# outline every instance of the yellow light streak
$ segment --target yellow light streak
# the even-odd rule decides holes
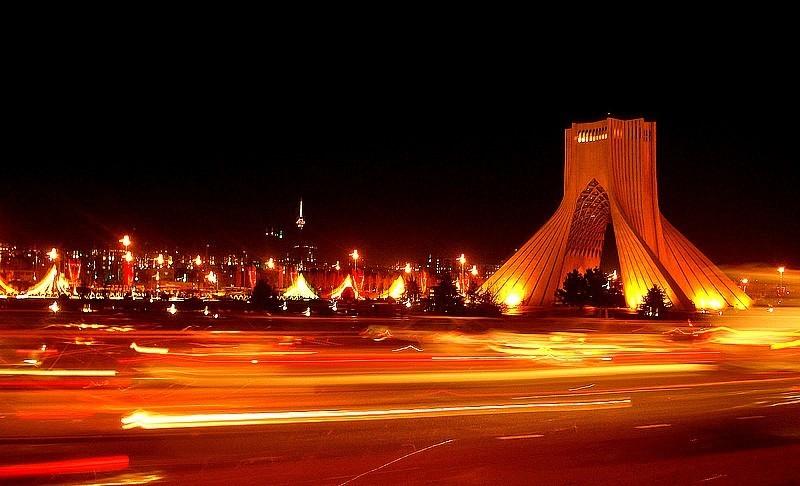
[[[795,341],[780,343],[775,343],[770,346],[771,349],[775,349],[775,350],[788,348],[799,347],[800,347],[800,340],[795,340]]]
[[[240,413],[197,414],[175,415],[152,413],[145,411],[137,411],[121,419],[123,429],[141,428],[149,430],[179,428],[229,426],[262,425],[288,423],[371,420],[372,419],[395,419],[456,414],[464,415],[516,411],[530,411],[540,409],[546,410],[551,409],[584,410],[631,407],[631,402],[629,398],[610,400],[521,403],[509,404],[461,406],[396,409],[368,410],[328,410]]]
[[[145,474],[145,473],[130,473],[109,478],[99,482],[85,483],[80,483],[84,486],[122,486],[147,484],[161,481],[164,477],[156,473]]]
[[[155,347],[139,346],[133,341],[129,347],[139,353],[150,354],[168,354],[169,350],[168,348]]]
[[[307,386],[368,385],[389,384],[494,382],[528,380],[542,380],[572,377],[624,376],[628,375],[685,373],[712,371],[717,369],[716,365],[700,364],[641,364],[635,365],[598,366],[587,367],[526,370],[446,372],[343,374],[339,375],[299,375],[289,376],[240,373],[233,377],[227,369],[216,374],[213,370],[205,370],[201,373],[170,368],[155,367],[150,369],[152,375],[179,380],[184,377],[191,377],[194,383],[200,380],[215,380],[218,375],[224,375],[229,385],[245,382],[251,385],[266,384],[277,386]]]

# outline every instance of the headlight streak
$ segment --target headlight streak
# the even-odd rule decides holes
[[[229,426],[263,425],[293,423],[338,421],[352,421],[378,419],[398,419],[450,415],[471,415],[484,413],[543,410],[561,408],[568,410],[589,410],[631,407],[631,398],[622,398],[611,400],[560,402],[547,402],[512,404],[461,406],[397,409],[373,410],[330,410],[242,413],[197,414],[179,415],[156,414],[145,411],[137,411],[121,419],[122,429],[142,428],[147,430],[181,428]]]
[[[221,375],[228,377],[228,384],[232,386],[245,382],[250,385],[299,386],[368,385],[422,383],[458,383],[539,380],[575,377],[623,376],[627,375],[685,373],[703,372],[716,370],[717,366],[706,364],[668,364],[616,365],[573,368],[561,368],[510,370],[420,372],[414,373],[392,373],[293,375],[264,375],[260,373],[239,373],[233,378],[228,370],[221,370],[217,372],[206,370],[199,372],[169,368],[150,368],[149,372],[154,376],[166,377],[175,379],[186,378],[212,380]]]

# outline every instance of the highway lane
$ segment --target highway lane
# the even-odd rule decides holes
[[[491,484],[571,483],[576,484],[786,484],[800,479],[795,460],[800,444],[800,348],[790,345],[798,337],[785,317],[772,327],[757,315],[758,328],[746,316],[710,322],[706,329],[682,327],[680,333],[669,333],[675,322],[643,331],[633,326],[607,322],[588,332],[455,331],[420,328],[391,321],[373,321],[343,329],[312,318],[303,330],[253,331],[245,318],[231,319],[221,328],[173,327],[94,316],[92,322],[68,317],[6,327],[0,334],[0,481],[84,484],[196,483],[201,484]]]

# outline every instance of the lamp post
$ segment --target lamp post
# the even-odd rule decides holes
[[[354,275],[357,271],[357,262],[360,257],[360,256],[357,249],[354,249],[352,253],[348,254],[352,257],[354,264]]]
[[[458,259],[458,260],[460,264],[460,285],[462,294],[465,293],[464,284],[464,267],[466,263],[466,259],[464,254],[462,253]]]
[[[132,243],[132,241],[128,234],[124,234],[122,238],[117,241],[123,246],[123,252],[124,250],[123,257],[129,264],[131,260],[128,260],[128,256],[131,253],[127,250]],[[124,294],[125,287],[124,282],[121,283],[122,291]],[[123,277],[125,276],[120,276]]]
[[[779,274],[779,289],[778,296],[781,297],[784,295],[783,279],[784,271],[785,273],[785,268],[784,266],[780,266],[777,270]]]

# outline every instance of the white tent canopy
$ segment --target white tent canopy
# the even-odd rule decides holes
[[[308,284],[305,278],[301,273],[289,288],[284,292],[283,296],[284,298],[299,299],[317,299],[318,297]]]
[[[49,297],[58,296],[61,294],[70,294],[70,289],[69,284],[62,274],[59,273],[57,265],[54,264],[48,272],[39,283],[28,289],[24,295],[27,297]]]

